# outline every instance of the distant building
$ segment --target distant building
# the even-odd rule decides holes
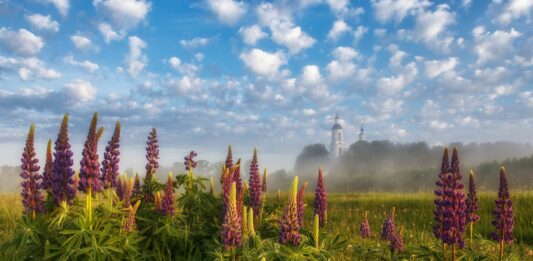
[[[365,139],[365,135],[363,126],[361,126],[359,136],[358,141],[364,141]]]
[[[330,147],[330,154],[332,158],[337,158],[343,154],[345,149],[344,138],[344,134],[343,129],[340,123],[340,119],[338,115],[338,113],[335,118],[335,123],[332,128],[331,132],[332,136]]]

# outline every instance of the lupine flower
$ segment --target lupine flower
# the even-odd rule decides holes
[[[386,218],[382,227],[381,239],[384,240],[392,241],[394,237],[395,225],[395,207],[393,207],[388,217]]]
[[[52,144],[52,140],[49,140],[47,146],[46,156],[46,160],[43,173],[41,185],[42,189],[43,189],[47,191],[51,191],[52,189],[53,168],[53,163]]]
[[[133,189],[132,193],[132,197],[137,198],[141,193],[140,177],[139,176],[137,172],[135,175],[135,180]]]
[[[403,227],[401,227],[399,231],[393,235],[392,239],[390,242],[390,250],[392,253],[397,252],[395,253],[399,253],[403,252],[404,248],[403,237]]]
[[[441,235],[443,234],[444,225],[443,227],[444,220],[443,213],[444,215],[445,188],[447,177],[449,174],[450,167],[449,166],[449,151],[447,146],[444,151],[441,164],[441,168],[440,172],[438,176],[439,178],[436,183],[437,188],[434,192],[436,198],[434,201],[435,204],[434,217],[436,224],[434,227],[434,234],[437,239],[442,239]]]
[[[318,178],[315,191],[314,208],[314,214],[318,214],[320,219],[320,225],[323,226],[327,223],[327,194],[323,178],[323,173],[322,168],[319,168]]]
[[[502,167],[500,170],[500,181],[498,194],[498,198],[495,202],[495,207],[493,211],[494,217],[492,223],[495,229],[495,230],[491,235],[492,238],[500,243],[500,260],[504,259],[503,258],[504,248],[504,244],[510,244],[514,241],[513,230],[514,223],[513,204],[510,196],[507,177],[505,168]]]
[[[122,200],[124,199],[124,192],[123,188],[124,188],[122,180],[120,176],[121,175],[117,176],[117,180],[116,193],[119,199]]]
[[[124,206],[126,207],[130,206],[131,202],[131,197],[133,189],[133,177],[128,179],[129,178],[125,177],[124,187],[123,191],[124,191],[123,199],[124,201]]]
[[[186,156],[184,157],[184,161],[185,169],[188,171],[193,169],[197,167],[197,163],[194,159],[197,155],[197,153],[193,151],[189,151],[191,152]]]
[[[231,183],[233,179],[232,177],[234,169],[234,167],[230,168],[232,169],[227,169],[224,165],[222,168],[222,175],[221,173],[222,181],[221,204],[221,214],[222,220],[225,216],[227,211],[228,205],[228,199],[231,188]]]
[[[227,159],[226,157],[225,166],[228,170],[229,169],[232,167],[233,167],[232,153],[232,149],[231,144],[229,147],[228,145]]]
[[[298,177],[299,176],[295,176],[291,185],[291,188],[289,192],[289,198],[285,210],[285,212],[280,221],[280,231],[279,242],[282,244],[288,244],[290,243],[295,246],[299,245],[301,240],[300,229],[298,222],[297,203]]]
[[[79,190],[89,194],[100,191],[102,187],[102,182],[100,176],[100,163],[98,159],[98,155],[97,148],[98,142],[97,127],[98,113],[94,113],[90,126],[87,137],[82,154],[82,159],[80,162],[80,175],[79,173],[80,180],[79,185]]]
[[[34,146],[34,132],[35,126],[32,124],[29,130],[24,151],[22,154],[21,163],[21,171],[20,175],[23,179],[22,184],[21,182],[22,190],[21,195],[24,208],[26,214],[30,215],[32,219],[35,218],[36,214],[44,211],[43,204],[43,197],[40,191],[41,185],[39,182],[41,176],[38,172],[40,168],[38,165],[39,160],[36,157]]]
[[[248,232],[251,237],[255,236],[254,219],[254,215],[253,210],[254,209],[250,208],[248,210]],[[246,211],[245,214],[246,216]]]
[[[243,213],[241,221],[242,225],[242,234],[245,239],[248,237],[248,232],[249,228],[248,223],[248,215],[247,208],[248,207],[244,206],[243,207],[242,213]]]
[[[480,218],[478,214],[477,216],[478,205],[478,201],[475,182],[474,176],[474,172],[470,169],[469,178],[469,191],[467,195],[466,202],[466,209],[467,221],[470,225],[470,239],[471,245],[473,242],[473,229],[474,223],[476,223]]]
[[[319,221],[319,215],[317,214],[315,214],[314,219],[313,232],[313,236],[315,244],[315,248],[319,249],[319,226],[320,228]]]
[[[171,173],[169,173],[167,181],[165,193],[164,197],[162,201],[161,211],[163,215],[170,217],[174,215],[175,211],[174,200],[173,179]]]
[[[104,155],[104,159],[102,162],[101,172],[102,174],[102,182],[105,189],[112,188],[117,186],[117,177],[119,174],[120,150],[119,152],[120,144],[120,136],[121,126],[119,122],[117,122],[111,139],[105,149]]]
[[[262,192],[265,193],[267,192],[267,169],[265,168],[264,170],[262,184]]]
[[[230,191],[228,199],[228,208],[225,215],[224,220],[222,227],[222,241],[224,245],[226,250],[234,249],[236,247],[240,247],[242,242],[241,241],[242,234],[241,225],[241,221],[237,211],[237,198],[236,183],[232,181]]]
[[[146,149],[146,157],[147,161],[146,168],[146,174],[143,189],[144,198],[145,202],[154,202],[154,194],[153,188],[151,184],[153,177],[159,166],[158,160],[159,158],[159,148],[157,136],[157,130],[153,127],[148,137]]]
[[[448,245],[452,245],[454,250],[452,254],[455,256],[455,245],[462,249],[464,246],[464,242],[462,236],[464,234],[466,223],[466,209],[465,196],[463,192],[464,187],[461,183],[462,176],[460,172],[460,166],[458,152],[458,148],[455,147],[452,155],[451,166],[446,175],[439,175],[439,180],[437,183],[438,188],[435,192],[438,198],[435,200],[436,206],[435,215],[437,223],[434,229],[435,235]],[[445,171],[446,159],[443,158],[443,163],[441,166],[441,173]],[[446,157],[447,152],[446,149],[444,157]]]
[[[231,182],[232,181],[236,183],[237,195],[237,209],[239,216],[242,216],[242,209],[244,201],[244,192],[242,186],[242,182],[240,172],[240,167],[241,159],[238,159],[236,166],[238,166],[233,173]]]
[[[261,178],[259,174],[259,171],[257,155],[257,151],[258,150],[254,149],[254,153],[252,161],[250,167],[249,181],[250,191],[250,204],[254,211],[255,218],[256,224],[254,224],[257,229],[258,224],[260,211],[262,206],[262,191]]]
[[[73,178],[74,172],[72,169],[73,162],[72,158],[73,154],[71,150],[71,145],[69,144],[68,129],[68,124],[69,114],[67,113],[63,118],[58,136],[55,142],[54,162],[53,166],[52,187],[52,192],[54,200],[57,206],[60,206],[61,202],[66,201],[68,205],[75,196],[77,188],[73,186],[74,182]]]
[[[303,225],[304,219],[304,208],[306,204],[305,203],[304,198],[305,190],[308,184],[309,183],[305,182],[300,189],[297,195],[297,205],[298,219],[299,227],[302,228],[303,228],[304,224]]]
[[[136,213],[138,209],[141,202],[139,199],[133,206],[132,208],[131,204],[128,208],[128,213],[123,226],[123,230],[126,232],[132,232],[136,227],[135,216],[136,218]]]
[[[154,196],[154,201],[155,209],[159,211],[163,210],[162,209],[162,200],[160,191],[157,191]]]
[[[371,236],[371,230],[368,219],[368,211],[365,211],[364,219],[361,223],[359,227],[360,234],[361,238],[365,238],[364,239],[372,237]]]

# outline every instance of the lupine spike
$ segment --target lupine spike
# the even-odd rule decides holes
[[[370,238],[371,236],[371,230],[370,225],[368,219],[368,211],[365,211],[364,220],[361,222],[360,227],[360,234],[361,238],[366,239]]]
[[[226,250],[235,249],[236,247],[240,247],[242,243],[241,239],[242,235],[241,225],[241,221],[237,211],[237,198],[236,183],[232,181],[230,191],[228,199],[228,208],[225,215],[224,220],[222,227],[222,240],[224,244]]]
[[[480,218],[478,214],[477,216],[477,211],[479,207],[478,205],[478,201],[475,182],[474,174],[473,170],[470,170],[469,177],[469,191],[466,200],[466,209],[467,221],[470,225],[470,239],[471,245],[473,242],[473,227],[475,223],[479,221]]]
[[[160,211],[162,208],[162,202],[161,195],[160,191],[158,191],[155,193],[154,200],[155,209]]]
[[[244,195],[242,187],[242,182],[240,174],[240,171],[241,159],[238,159],[236,166],[238,166],[233,173],[232,178],[230,181],[231,183],[232,181],[236,183],[237,195],[237,208],[239,216],[242,216],[242,208],[244,201]]]
[[[123,188],[124,188],[121,176],[119,175],[118,174],[117,179],[116,193],[119,199],[122,200],[124,199],[124,193]]]
[[[403,227],[401,227],[399,231],[393,235],[392,239],[390,242],[390,249],[392,253],[399,253],[403,252],[404,248],[403,237]]]
[[[191,171],[195,168],[197,167],[197,163],[194,158],[198,155],[197,154],[195,151],[190,151],[190,153],[186,156],[184,158],[184,162],[185,168],[187,171]]]
[[[267,192],[267,169],[265,168],[264,170],[262,184],[262,192],[265,193]]]
[[[98,114],[99,113],[95,112],[92,119],[82,154],[82,159],[80,162],[80,175],[79,190],[89,194],[93,192],[97,192],[101,190],[100,165],[98,158],[98,154],[97,150],[98,140],[96,129],[97,128]]]
[[[58,136],[55,142],[54,153],[54,159],[52,181],[52,192],[54,200],[57,206],[61,206],[61,202],[65,201],[68,206],[77,193],[77,184],[74,188],[74,180],[73,178],[74,172],[72,168],[73,162],[72,158],[73,154],[71,150],[71,146],[69,142],[68,127],[69,114],[67,112],[63,118]]]
[[[253,207],[255,217],[254,218],[256,224],[254,224],[257,229],[258,227],[259,223],[259,216],[262,206],[262,191],[261,178],[259,174],[259,167],[258,162],[257,151],[254,147],[254,152],[252,161],[250,167],[249,181],[250,191],[250,202],[252,209]]]
[[[229,169],[232,167],[233,167],[232,150],[232,148],[230,144],[228,147],[227,157],[225,163],[225,167]]]
[[[503,260],[504,250],[505,244],[511,244],[514,240],[513,230],[514,224],[513,204],[511,198],[508,186],[508,181],[506,171],[504,167],[501,167],[500,172],[500,181],[498,194],[498,198],[495,202],[495,206],[493,211],[494,217],[492,223],[495,229],[491,236],[494,240],[499,242],[500,246],[500,260]]]
[[[140,178],[138,173],[136,173],[135,176],[135,181],[132,193],[132,197],[137,198],[140,196],[141,192]]]
[[[46,155],[46,160],[42,178],[42,189],[46,190],[47,191],[51,191],[52,189],[53,173],[53,162],[52,145],[52,141],[51,138],[48,142],[47,146]]]
[[[308,183],[306,182],[304,182],[297,195],[297,205],[298,217],[298,221],[300,228],[303,228],[304,224],[304,211],[305,205],[306,205],[304,200],[305,190],[308,185]]]
[[[291,188],[289,192],[289,199],[285,208],[285,212],[280,221],[280,231],[279,242],[282,244],[291,244],[295,246],[299,246],[301,239],[300,228],[298,224],[297,201],[298,181],[298,176],[295,176],[291,185]]]
[[[327,223],[327,193],[324,182],[323,177],[323,172],[322,168],[319,168],[317,184],[316,185],[314,204],[314,214],[318,214],[320,218],[320,225],[323,226]]]
[[[314,217],[313,236],[315,244],[315,248],[318,249],[319,249],[319,226],[320,228],[319,215],[317,214],[316,213]]]
[[[388,217],[385,220],[382,229],[381,239],[384,240],[392,241],[394,237],[395,225],[395,207],[393,207]]]
[[[172,173],[169,173],[168,175],[165,193],[164,197],[162,201],[162,207],[161,212],[162,210],[163,215],[170,217],[174,216],[175,210],[174,201],[174,197],[173,182]]]
[[[248,221],[248,217],[247,208],[248,207],[244,206],[243,207],[242,214],[243,212],[242,219],[242,229],[243,233],[242,233],[244,238],[246,239],[248,236],[248,228],[249,230]]]
[[[144,181],[143,191],[144,201],[147,202],[154,202],[154,192],[151,186],[152,181],[154,175],[159,167],[159,148],[157,134],[157,129],[152,128],[149,134],[147,143],[146,148],[146,156],[147,162],[146,167],[146,175]]]
[[[141,201],[140,200],[136,202],[132,208],[131,204],[128,208],[128,213],[125,222],[123,226],[123,230],[126,232],[132,232],[136,227],[135,216],[136,218],[136,213],[140,205]]]
[[[120,144],[120,136],[121,126],[119,122],[116,122],[115,128],[112,136],[105,149],[104,156],[101,166],[102,182],[105,189],[109,188],[113,188],[117,186],[117,177],[119,174],[120,150],[119,152]]]
[[[34,146],[34,131],[35,127],[33,123],[29,130],[24,151],[22,154],[21,163],[21,171],[20,175],[23,179],[22,184],[21,182],[22,190],[21,195],[25,213],[33,219],[37,216],[35,215],[44,211],[43,204],[43,197],[40,191],[41,185],[39,182],[41,176],[38,172],[40,168],[38,165],[39,160],[36,157]]]
[[[131,202],[131,198],[133,189],[133,185],[134,181],[133,177],[129,178],[125,178],[124,194],[123,198],[124,202],[124,206],[126,207],[130,206]]]
[[[253,208],[249,208],[248,211],[248,232],[251,237],[255,236],[254,219],[254,217]],[[246,217],[246,213],[245,211],[245,215]]]

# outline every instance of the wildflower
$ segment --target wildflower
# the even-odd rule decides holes
[[[135,175],[135,180],[132,193],[132,197],[135,198],[140,197],[138,196],[142,193],[141,192],[140,178],[137,172]]]
[[[123,230],[126,232],[132,232],[134,229],[135,231],[136,224],[135,220],[136,214],[137,211],[141,202],[139,199],[133,206],[133,207],[130,205],[127,210],[127,216],[123,226]]]
[[[390,242],[390,249],[392,253],[396,252],[399,253],[403,252],[404,248],[403,237],[403,227],[401,227],[399,231],[393,235],[392,239]]]
[[[302,228],[303,228],[304,216],[304,208],[306,205],[304,200],[304,196],[305,190],[308,184],[309,183],[305,182],[300,189],[297,195],[297,205],[298,219],[299,227]]]
[[[130,206],[131,202],[131,197],[133,189],[133,177],[128,179],[126,176],[124,179],[125,181],[123,187],[124,185],[123,192],[124,193],[123,196],[124,204],[122,204],[126,207]]]
[[[77,186],[75,188],[73,178],[74,172],[72,169],[73,162],[72,158],[73,154],[71,150],[71,145],[69,144],[68,129],[68,124],[69,114],[67,113],[63,118],[58,136],[55,142],[55,147],[52,180],[52,192],[54,200],[57,206],[60,206],[62,201],[66,201],[69,205],[76,194]]]
[[[191,152],[186,156],[184,158],[184,162],[185,168],[187,171],[191,171],[193,169],[197,167],[197,163],[194,159],[197,155],[197,153],[193,151],[189,151]]]
[[[265,193],[267,192],[267,169],[265,168],[264,170],[262,184],[262,192]]]
[[[510,196],[507,177],[505,168],[502,167],[500,170],[500,182],[498,194],[498,198],[495,202],[495,207],[493,211],[494,217],[492,223],[495,229],[495,230],[491,235],[492,238],[500,243],[500,260],[503,260],[504,248],[504,244],[510,244],[514,241],[513,230],[514,223],[513,204]]]
[[[173,174],[169,173],[167,181],[165,193],[164,197],[162,201],[161,212],[165,215],[169,217],[171,217],[175,214],[174,197],[173,182],[172,175]]]
[[[82,159],[80,162],[80,175],[79,173],[80,180],[79,185],[79,190],[89,194],[100,191],[101,190],[100,167],[99,169],[100,164],[98,160],[97,146],[98,142],[97,127],[98,113],[94,113],[90,126],[89,130],[82,154]]]
[[[257,154],[257,150],[254,148],[254,153],[252,161],[250,167],[249,181],[250,191],[250,204],[254,211],[255,218],[256,224],[254,224],[257,229],[259,219],[259,215],[262,205],[262,192],[261,179],[259,173]]]
[[[282,244],[286,244],[290,243],[295,246],[299,245],[301,240],[300,229],[298,222],[297,205],[298,176],[295,176],[291,185],[291,188],[289,192],[289,199],[285,208],[285,212],[280,221],[280,231],[279,242]]]
[[[159,148],[157,136],[157,130],[154,128],[152,128],[148,138],[146,149],[146,157],[147,161],[146,168],[146,174],[144,183],[143,188],[144,200],[147,202],[154,202],[154,188],[152,183],[153,177],[159,166],[158,160],[159,158]]]
[[[474,172],[470,169],[469,178],[469,191],[466,200],[466,209],[467,221],[470,225],[470,240],[472,245],[473,239],[473,226],[480,218],[478,214],[477,216],[478,205],[478,201],[475,182],[474,176]]]
[[[317,214],[316,213],[314,217],[313,236],[315,244],[315,248],[319,248],[319,215]]]
[[[52,189],[53,168],[53,163],[52,144],[52,140],[49,140],[47,146],[46,156],[46,160],[42,177],[41,188],[47,191],[51,191]]]
[[[105,149],[104,155],[104,159],[102,162],[101,172],[102,174],[102,182],[105,189],[112,188],[117,186],[117,177],[119,174],[119,170],[120,154],[119,147],[121,126],[119,122],[117,122],[111,139]]]
[[[387,240],[392,241],[394,236],[395,226],[395,207],[393,207],[388,217],[386,218],[382,227],[381,239],[383,240]]]
[[[243,207],[242,214],[243,212],[242,219],[242,234],[245,239],[248,237],[248,232],[249,228],[248,223],[248,215],[247,208],[248,207],[244,206]]]
[[[240,174],[240,167],[241,159],[238,159],[236,165],[240,166],[234,169],[236,170],[233,173],[232,178],[230,182],[232,181],[236,183],[237,195],[237,209],[239,216],[242,216],[242,210],[244,199],[244,192],[242,186],[242,182]]]
[[[122,200],[124,199],[124,193],[123,188],[124,188],[122,180],[120,176],[120,174],[117,178],[117,180],[116,193],[119,199]]]
[[[371,230],[368,219],[368,211],[365,211],[364,219],[363,222],[361,222],[359,229],[361,238],[365,238],[364,239],[372,237],[371,236]]]
[[[22,154],[21,163],[21,171],[20,175],[23,179],[22,184],[21,182],[22,190],[21,195],[24,208],[26,214],[30,215],[33,220],[37,213],[43,212],[43,197],[40,191],[41,185],[39,182],[41,176],[38,172],[40,168],[38,165],[39,160],[36,157],[34,146],[34,132],[35,126],[32,124],[29,130],[24,151]]]
[[[318,214],[320,219],[320,226],[324,226],[327,222],[327,194],[323,178],[323,173],[322,168],[319,168],[318,178],[315,191],[314,208],[314,214]]]
[[[155,208],[156,210],[161,211],[162,209],[162,202],[161,195],[160,191],[157,191],[155,194],[154,198],[154,202]]]
[[[254,209],[250,208],[248,210],[248,232],[251,237],[255,236],[254,221],[254,215],[253,210]],[[246,213],[245,211],[245,215],[246,217]]]
[[[229,169],[232,167],[233,167],[232,153],[232,149],[231,144],[229,147],[228,145],[227,159],[226,157],[225,166],[228,170]]]
[[[242,242],[241,241],[242,232],[241,227],[241,221],[237,211],[237,200],[236,183],[232,181],[230,191],[228,199],[228,208],[225,214],[224,221],[222,228],[222,240],[226,250],[234,249],[236,247],[240,247]]]

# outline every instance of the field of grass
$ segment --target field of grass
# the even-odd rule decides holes
[[[379,239],[383,222],[388,212],[392,207],[396,207],[396,227],[404,226],[404,232],[405,252],[400,256],[402,260],[440,260],[440,247],[439,242],[435,240],[432,232],[433,224],[433,195],[429,193],[344,193],[328,195],[328,213],[329,221],[323,232],[333,235],[338,234],[348,242],[341,256],[343,260],[389,260],[390,256],[387,243]],[[508,260],[533,260],[533,191],[512,191],[515,214],[515,225],[514,232],[516,240],[509,249]],[[467,238],[465,250],[459,250],[459,256],[466,255],[465,260],[495,260],[497,256],[497,244],[489,240],[489,235],[492,230],[491,224],[493,203],[496,196],[495,192],[481,192],[479,198],[481,219],[475,226],[475,238],[473,243]],[[19,196],[15,194],[0,194],[0,241],[6,240],[15,227],[16,219],[21,216],[22,208]],[[369,220],[372,230],[372,239],[363,240],[359,235],[359,225],[363,218],[364,210],[369,212]],[[305,230],[312,230],[312,217],[313,195],[309,192],[306,196],[305,225]],[[281,206],[286,199],[284,194],[278,202],[276,194],[269,194],[266,202],[268,206]],[[2,257],[10,261],[9,252]]]

